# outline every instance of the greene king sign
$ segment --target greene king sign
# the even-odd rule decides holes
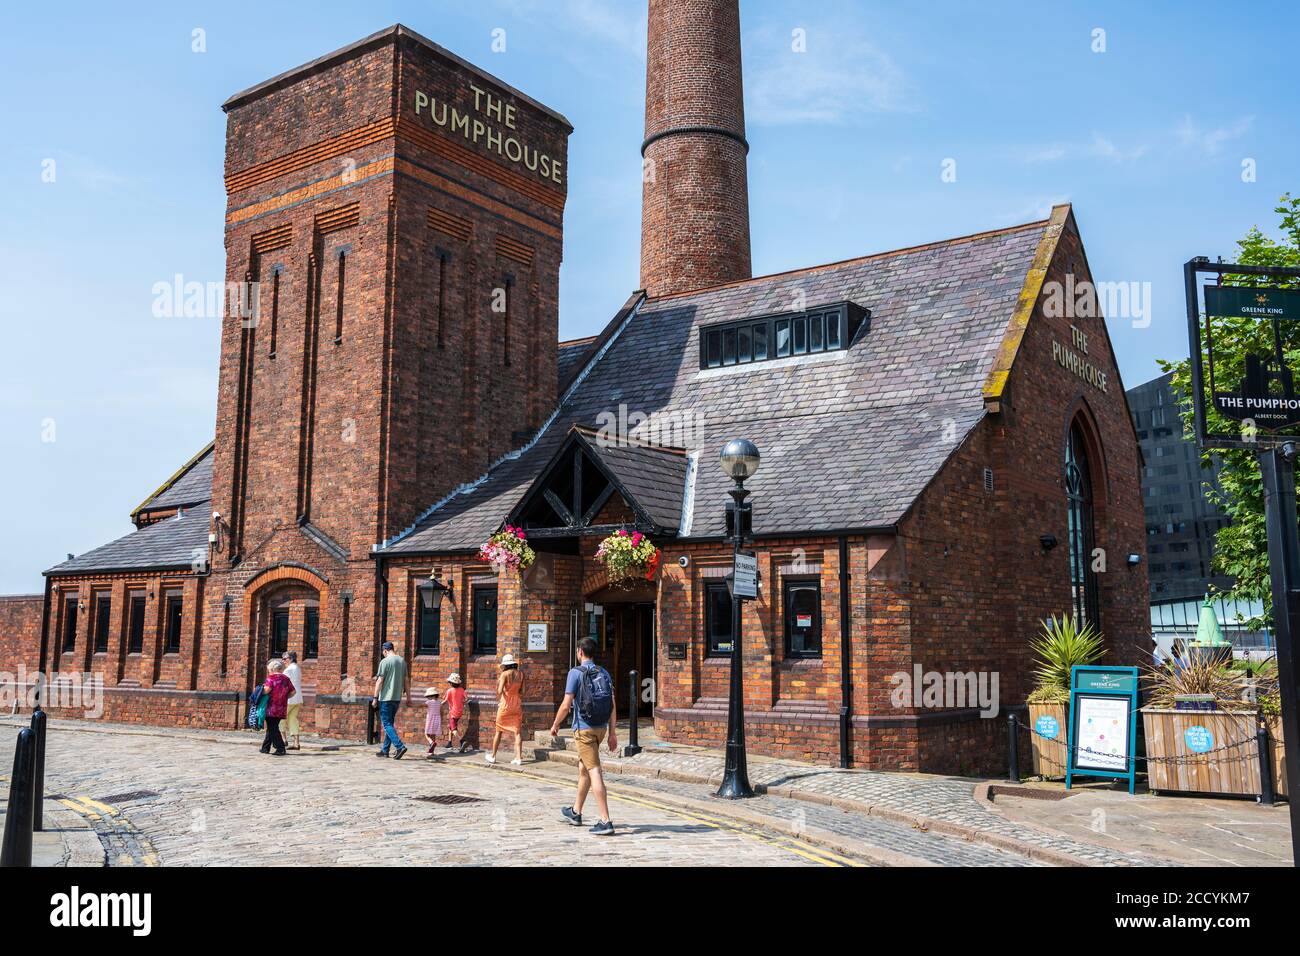
[[[1239,317],[1243,318],[1300,320],[1300,290],[1238,287],[1232,286],[1206,286],[1205,291],[1206,312],[1212,316],[1227,318]]]

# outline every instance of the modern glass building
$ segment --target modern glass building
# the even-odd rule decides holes
[[[1206,491],[1218,483],[1218,467],[1203,468],[1195,441],[1184,436],[1180,405],[1171,386],[1171,374],[1166,374],[1126,391],[1143,458],[1142,489],[1145,516],[1152,630],[1155,641],[1165,647],[1176,637],[1188,637],[1196,631],[1201,606],[1210,586],[1227,589],[1233,579],[1211,573],[1215,534],[1230,518],[1213,503]],[[1272,647],[1268,631],[1250,631],[1246,622],[1263,612],[1259,604],[1219,600],[1213,602],[1222,630],[1240,650],[1264,651]]]

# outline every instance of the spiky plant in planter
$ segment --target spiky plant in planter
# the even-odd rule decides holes
[[[1052,616],[1042,622],[1039,637],[1031,646],[1040,663],[1035,671],[1037,684],[1027,701],[1032,704],[1065,704],[1068,700],[1072,668],[1077,665],[1091,665],[1101,659],[1105,650],[1103,638],[1091,623],[1080,626],[1076,618],[1063,616],[1059,618]]]
[[[1227,711],[1255,709],[1244,676],[1216,657],[1175,653],[1161,665],[1146,667],[1147,700],[1150,707],[1176,709],[1180,701],[1205,700],[1212,709]]]

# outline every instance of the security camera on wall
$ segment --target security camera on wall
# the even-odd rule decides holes
[[[678,560],[679,565],[684,568],[689,566],[690,562],[690,559],[688,555],[681,555]]]

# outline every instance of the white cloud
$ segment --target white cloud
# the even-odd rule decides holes
[[[1139,159],[1148,152],[1148,146],[1141,145],[1127,149],[1122,149],[1116,146],[1112,141],[1098,133],[1094,133],[1092,142],[1087,151],[1094,156],[1118,163],[1124,163]]]
[[[1024,163],[1034,164],[1059,161],[1067,156],[1067,150],[1064,144],[1057,143],[1045,146],[1028,149],[1019,156]]]
[[[611,4],[597,0],[501,0],[500,4],[512,15],[531,22],[544,24],[612,48],[616,54],[644,59],[646,53],[645,12],[641,4]]]
[[[761,125],[808,122],[836,124],[850,122],[866,114],[915,111],[915,92],[905,76],[888,55],[874,46],[863,32],[840,24],[836,28],[812,25],[806,26],[806,52],[793,52],[791,35],[768,27],[746,33],[746,118]]]
[[[1253,116],[1247,116],[1228,125],[1205,129],[1194,122],[1190,115],[1186,115],[1177,128],[1177,137],[1180,145],[1187,149],[1198,151],[1206,155],[1215,155],[1226,142],[1239,138],[1251,129],[1253,122]]]

